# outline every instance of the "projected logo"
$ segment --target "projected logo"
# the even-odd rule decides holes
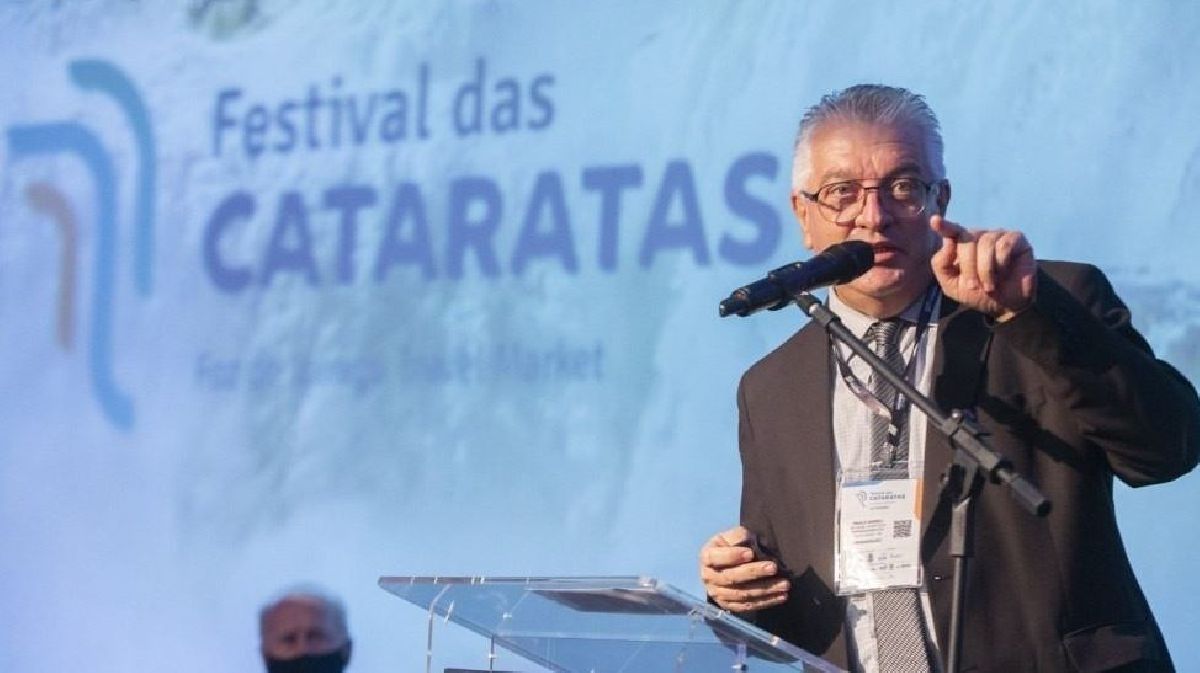
[[[113,368],[112,344],[117,252],[117,175],[112,157],[94,132],[76,121],[53,121],[9,126],[6,133],[10,158],[13,162],[44,155],[71,155],[81,161],[91,178],[96,204],[94,223],[95,254],[87,359],[92,391],[105,416],[117,427],[129,430],[135,420],[132,396],[117,383]],[[98,60],[79,60],[68,64],[71,81],[83,91],[102,93],[116,103],[131,128],[135,152],[135,182],[132,224],[134,230],[132,255],[135,283],[139,296],[148,296],[152,288],[153,210],[155,149],[146,107],[131,80],[113,64]],[[32,182],[24,187],[24,199],[33,210],[47,216],[57,226],[61,241],[58,281],[56,329],[58,342],[65,351],[73,349],[77,308],[78,246],[80,223],[66,194],[51,182]]]

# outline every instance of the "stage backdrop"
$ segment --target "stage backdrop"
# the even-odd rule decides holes
[[[719,321],[715,304],[732,288],[784,262],[806,257],[787,207],[792,135],[802,109],[830,90],[869,80],[923,91],[942,119],[954,195],[950,216],[969,225],[1024,229],[1041,257],[1092,261],[1109,272],[1153,346],[1194,379],[1200,374],[1200,245],[1193,208],[1200,197],[1200,9],[1191,3],[923,4],[812,2],[312,2],[197,0],[190,2],[5,3],[0,15],[0,585],[0,671],[257,671],[255,608],[280,586],[316,580],[348,600],[357,671],[412,670],[423,662],[424,615],[375,587],[379,574],[652,574],[699,593],[694,556],[705,537],[736,522],[739,478],[733,396],[738,374],[804,322],[798,311]],[[1161,488],[1116,491],[1126,542],[1182,670],[1200,669],[1196,520],[1200,515],[1195,476]]]

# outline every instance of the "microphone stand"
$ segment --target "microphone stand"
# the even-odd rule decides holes
[[[953,499],[950,539],[950,553],[954,560],[954,576],[949,643],[945,673],[959,673],[963,637],[962,628],[966,598],[966,578],[969,559],[974,556],[974,499],[986,481],[1007,485],[1009,494],[1031,514],[1041,517],[1049,512],[1051,503],[1036,487],[1013,470],[1010,462],[991,449],[985,441],[983,430],[960,410],[954,410],[948,415],[944,414],[931,399],[921,393],[845,327],[838,317],[812,295],[799,291],[793,295],[799,307],[822,326],[834,340],[844,344],[925,414],[933,426],[948,437],[955,450],[949,473],[943,480],[943,493]]]

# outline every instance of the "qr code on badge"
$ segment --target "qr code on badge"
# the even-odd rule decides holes
[[[912,520],[898,520],[894,522],[893,534],[894,538],[906,538],[911,536],[912,532]]]

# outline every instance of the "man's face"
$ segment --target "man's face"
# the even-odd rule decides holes
[[[931,215],[945,210],[949,200],[949,184],[943,183],[936,186],[923,213],[914,217],[898,217],[887,209],[876,190],[866,191],[861,213],[850,223],[835,224],[827,220],[817,206],[798,194],[793,195],[792,204],[803,230],[805,246],[817,253],[830,245],[847,240],[861,240],[873,245],[875,252],[873,268],[855,280],[837,288],[838,297],[855,309],[876,317],[889,317],[901,311],[925,290],[932,278],[930,258],[940,241],[927,225]],[[803,190],[812,194],[828,183],[847,180],[861,180],[866,187],[875,187],[880,180],[907,176],[933,182],[920,132],[905,125],[883,125],[831,121],[817,127],[811,137],[809,178]]]
[[[325,654],[347,646],[348,639],[336,619],[320,601],[301,598],[288,598],[269,612],[263,625],[262,642],[263,656],[269,659],[286,660],[312,654]]]

